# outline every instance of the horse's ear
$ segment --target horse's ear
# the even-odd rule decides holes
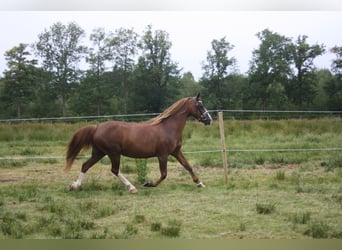
[[[200,99],[200,93],[198,93],[196,97],[196,100],[199,101]]]

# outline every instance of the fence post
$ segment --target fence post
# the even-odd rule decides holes
[[[224,128],[223,115],[222,111],[219,111],[218,113],[219,123],[220,135],[221,139],[222,155],[223,162],[224,174],[225,181],[227,184],[227,161],[226,148],[225,141]]]

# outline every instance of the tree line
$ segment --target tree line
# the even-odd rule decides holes
[[[161,30],[154,30],[151,25],[147,26],[140,36],[132,29],[119,28],[113,32],[107,32],[102,28],[94,29],[88,38],[91,46],[84,46],[85,31],[76,23],[65,24],[58,22],[38,35],[37,43],[29,44],[22,43],[5,52],[7,66],[0,81],[0,118],[47,117],[120,114],[144,112],[159,112],[179,98],[191,96],[200,91],[205,98],[208,109],[245,109],[314,110],[342,110],[342,47],[326,48],[324,44],[308,44],[306,35],[299,35],[295,40],[266,29],[256,34],[260,42],[259,47],[253,50],[248,72],[244,74],[239,74],[236,65],[237,59],[230,55],[234,47],[225,37],[212,40],[211,47],[202,63],[203,75],[197,82],[191,72],[182,73],[181,67],[171,59],[170,51],[172,44],[168,32]],[[334,53],[335,57],[329,69],[316,69],[313,59],[325,53]],[[88,70],[81,70],[79,66],[82,61],[86,62]]]

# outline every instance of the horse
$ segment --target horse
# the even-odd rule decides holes
[[[85,173],[96,163],[106,155],[111,159],[111,172],[121,180],[128,189],[130,193],[137,193],[137,188],[125,178],[119,170],[121,155],[133,158],[144,158],[157,157],[159,162],[160,176],[158,180],[145,183],[144,186],[149,187],[157,187],[167,176],[167,162],[169,154],[175,157],[178,161],[190,174],[197,187],[203,188],[205,186],[194,173],[192,168],[184,156],[181,150],[182,144],[182,132],[184,128],[188,117],[191,116],[206,125],[212,124],[212,118],[200,98],[199,92],[195,97],[190,97],[181,99],[176,102],[159,115],[147,121],[137,123],[131,122],[109,121],[101,123],[97,125],[88,125],[77,130],[74,134],[68,145],[67,149],[65,171],[69,171],[76,157],[83,148],[92,147],[91,157],[87,161],[82,164],[82,168],[77,180],[70,185],[70,190],[76,189],[80,187]]]

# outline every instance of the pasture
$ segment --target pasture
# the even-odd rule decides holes
[[[17,238],[41,239],[64,238],[139,239],[229,239],[233,238],[264,239],[342,238],[342,150],[316,150],[326,148],[342,148],[342,120],[333,118],[305,120],[255,120],[247,121],[225,120],[226,145],[228,150],[228,183],[224,181],[221,152],[206,152],[220,150],[220,137],[217,121],[210,128],[192,120],[188,122],[183,133],[183,151],[206,188],[198,189],[182,166],[170,157],[168,165],[168,177],[156,188],[143,187],[140,182],[160,177],[157,159],[139,160],[122,158],[121,170],[138,189],[138,194],[130,194],[119,180],[110,171],[110,161],[106,157],[87,172],[80,190],[69,191],[68,186],[77,178],[82,163],[90,153],[84,151],[68,173],[63,172],[66,146],[74,131],[87,123],[34,123],[0,124],[0,239]],[[288,151],[288,149],[311,149],[307,150]]]

